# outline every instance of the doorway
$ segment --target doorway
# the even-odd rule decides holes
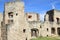
[[[38,29],[34,28],[35,29],[31,29],[31,36],[37,37],[39,32]]]
[[[60,37],[60,28],[57,28],[57,32]]]
[[[55,34],[55,28],[52,27],[51,29],[51,33],[54,34]]]

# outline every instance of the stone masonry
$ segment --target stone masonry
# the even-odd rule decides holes
[[[24,2],[16,1],[12,2],[9,2],[5,3],[4,7],[4,11],[2,15],[2,13],[0,13],[0,40],[29,40],[33,38],[40,37],[47,37],[45,36],[49,37],[47,36],[55,37],[59,36],[60,38],[60,10],[56,10],[54,9],[47,11],[45,16],[44,17],[44,22],[40,21],[40,17],[38,13],[32,12],[26,12],[25,14],[24,9]]]

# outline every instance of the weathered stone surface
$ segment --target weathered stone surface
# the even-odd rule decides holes
[[[60,34],[59,30],[60,32],[60,11],[58,10],[51,10],[47,11],[46,15],[44,17],[44,22],[41,22],[39,18],[39,15],[38,14],[33,12],[29,12],[25,14],[24,13],[24,3],[22,2],[17,2],[19,1],[15,2],[17,1],[13,2],[5,3],[5,5],[4,14],[2,14],[4,15],[0,14],[0,40],[30,40],[31,38],[35,38],[41,36],[45,37],[48,36],[59,36]],[[54,30],[51,29],[54,28]],[[54,33],[52,33],[53,30]],[[58,20],[58,21],[57,22],[57,20]]]

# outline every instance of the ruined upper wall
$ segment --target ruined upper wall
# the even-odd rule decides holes
[[[55,22],[53,21],[57,22],[57,18],[59,18],[60,20],[60,10],[57,10],[54,9],[47,11],[45,17],[46,15],[45,20],[51,21],[49,22]],[[47,16],[48,14],[48,18]]]
[[[26,20],[29,21],[39,21],[40,19],[38,14],[36,13],[30,12],[25,14],[26,16]]]
[[[45,20],[52,22],[55,20],[53,19],[54,13],[54,9],[47,11],[45,16]]]

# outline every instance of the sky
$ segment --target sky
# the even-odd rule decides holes
[[[25,9],[24,7],[25,12],[35,12],[39,14],[40,15],[40,19],[43,20],[44,18],[45,13],[46,15],[46,11],[53,9],[55,9],[60,10],[60,0],[22,0],[25,4]],[[6,2],[13,1],[11,0],[0,0],[0,12],[3,13],[4,9],[4,3]]]

